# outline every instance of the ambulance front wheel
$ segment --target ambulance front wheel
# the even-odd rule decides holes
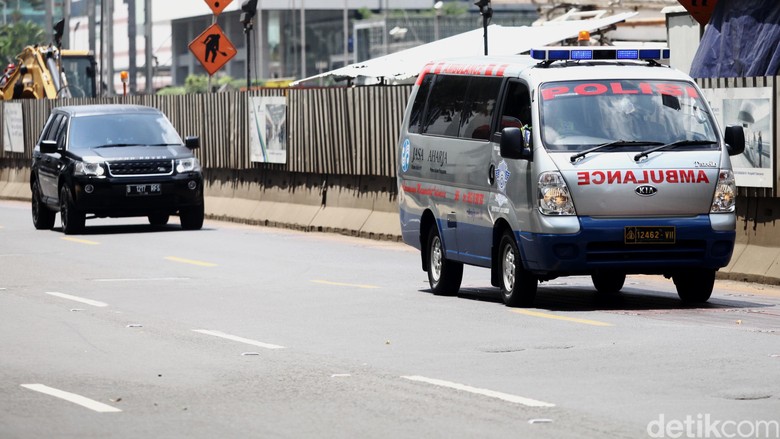
[[[436,295],[455,295],[458,291],[461,284],[463,272],[463,264],[459,262],[446,259],[441,238],[436,225],[433,225],[428,234],[427,246],[428,256],[428,278],[431,290]]]
[[[716,271],[709,269],[694,269],[672,275],[672,278],[677,290],[678,295],[683,302],[694,304],[707,302],[711,296],[714,285]]]
[[[536,294],[538,283],[537,277],[524,269],[522,263],[517,245],[513,236],[510,232],[505,232],[500,242],[499,250],[500,278],[500,286],[503,300],[506,306],[513,307],[527,307],[532,305]]]

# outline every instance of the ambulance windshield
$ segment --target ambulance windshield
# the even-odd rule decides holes
[[[630,149],[639,151],[649,148],[648,144],[666,144],[688,140],[695,141],[685,148],[698,149],[718,149],[715,124],[696,88],[691,84],[683,82],[642,80],[595,80],[546,83],[541,86],[541,137],[547,150],[580,151],[610,142],[621,141],[621,150]]]

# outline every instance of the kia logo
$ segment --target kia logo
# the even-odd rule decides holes
[[[659,190],[655,187],[650,185],[644,185],[636,187],[635,192],[637,195],[645,197],[651,196],[655,195],[658,191]]]

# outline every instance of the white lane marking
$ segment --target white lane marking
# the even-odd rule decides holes
[[[170,281],[191,280],[187,277],[162,277],[160,278],[106,278],[92,279],[92,281],[97,282],[129,282],[152,281]]]
[[[193,331],[199,333],[209,335],[226,339],[243,343],[251,345],[268,349],[284,349],[283,346],[266,343],[220,332],[221,331],[217,331],[198,329],[193,329]]]
[[[457,383],[419,376],[402,376],[401,378],[413,381],[422,382],[434,385],[468,392],[485,396],[499,399],[510,402],[532,407],[554,407],[556,404],[553,404],[519,396],[485,389],[477,388]]]
[[[30,390],[53,396],[84,407],[94,411],[103,413],[114,412],[121,412],[122,410],[79,395],[54,388],[41,384],[21,384],[21,386]]]
[[[46,292],[46,294],[66,299],[86,304],[97,307],[107,307],[109,304],[102,302],[84,298],[57,292]]]

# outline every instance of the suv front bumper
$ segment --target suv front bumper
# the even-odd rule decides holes
[[[201,205],[203,201],[203,179],[201,173],[186,173],[177,175],[158,177],[132,177],[120,178],[114,177],[104,178],[86,177],[76,178],[72,184],[72,191],[74,198],[75,208],[84,213],[91,214],[101,217],[117,217],[144,216],[152,214],[176,214],[180,208]],[[144,195],[128,195],[128,187],[137,185],[160,185],[159,193],[152,193]]]

